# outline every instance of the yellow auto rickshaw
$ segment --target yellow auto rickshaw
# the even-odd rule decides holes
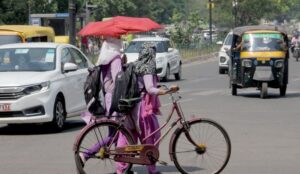
[[[54,42],[54,39],[55,35],[54,31],[51,27],[47,27],[28,25],[0,25],[0,45],[12,43],[32,42]]]
[[[267,26],[247,26],[235,28],[233,31],[232,50],[227,52],[231,58],[229,64],[229,73],[232,95],[237,95],[237,89],[242,88],[255,87],[260,90],[260,97],[265,98],[268,94],[268,87],[274,88],[278,88],[281,96],[285,96],[288,82],[288,62],[289,58],[288,43],[288,38],[286,32],[282,29],[276,26],[265,25]]]

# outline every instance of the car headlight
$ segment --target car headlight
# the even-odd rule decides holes
[[[278,60],[276,61],[275,62],[275,67],[278,68],[282,68],[283,66],[283,60]]]
[[[226,58],[222,56],[220,58],[220,62],[223,63],[226,61]]]
[[[49,88],[50,86],[50,81],[46,81],[48,82],[45,82],[38,84],[31,85],[25,86],[23,91],[25,94],[29,94],[34,93],[39,91],[43,91]]]
[[[156,60],[156,64],[160,64],[163,63],[163,57],[157,57]]]
[[[245,59],[244,61],[243,59],[242,66],[243,66],[247,68],[253,67],[252,66],[252,61],[247,59]]]

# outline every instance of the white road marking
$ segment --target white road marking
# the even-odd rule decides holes
[[[206,96],[220,93],[224,90],[206,90],[204,91],[199,92],[192,94],[195,95]]]

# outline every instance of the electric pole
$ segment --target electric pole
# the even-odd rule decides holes
[[[237,27],[237,8],[238,4],[237,0],[233,0],[232,2],[234,17],[234,27]]]
[[[212,9],[213,5],[212,7],[213,3],[212,5],[212,0],[209,0],[209,5],[208,3],[209,11],[209,26],[210,40],[210,44],[212,44]]]
[[[76,30],[75,32],[76,28],[76,9],[75,0],[69,0],[69,36],[70,44],[75,45],[76,45]]]

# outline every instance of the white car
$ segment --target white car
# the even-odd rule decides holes
[[[88,73],[87,68],[93,66],[92,64],[82,52],[74,46],[67,44],[43,43],[23,43],[21,44],[10,44],[0,46],[0,123],[10,124],[33,123],[41,123],[50,122],[52,127],[59,132],[63,129],[66,117],[75,116],[86,110],[86,105],[83,93],[83,86]]]
[[[232,32],[229,32],[224,40],[224,42],[221,41],[217,42],[217,44],[222,45],[218,54],[219,66],[219,74],[225,74],[225,72],[228,72],[228,68],[229,60],[230,59],[226,52],[227,49],[228,51],[231,47],[232,39],[233,35]]]
[[[210,38],[210,30],[209,29],[207,30],[202,30],[202,32],[201,32],[203,35],[203,39],[205,40],[209,40]],[[212,30],[212,39],[214,42],[217,38],[217,31],[216,30]]]
[[[125,53],[127,57],[127,62],[133,62],[137,60],[140,49],[141,46],[146,42],[152,42],[156,47],[156,68],[157,74],[163,81],[167,81],[170,79],[170,75],[174,74],[176,80],[180,80],[182,76],[182,71],[181,64],[182,66],[181,56],[178,50],[174,48],[172,48],[170,44],[170,40],[168,38],[158,37],[142,37],[144,38],[139,38],[132,40],[129,44],[129,45],[125,51]]]

